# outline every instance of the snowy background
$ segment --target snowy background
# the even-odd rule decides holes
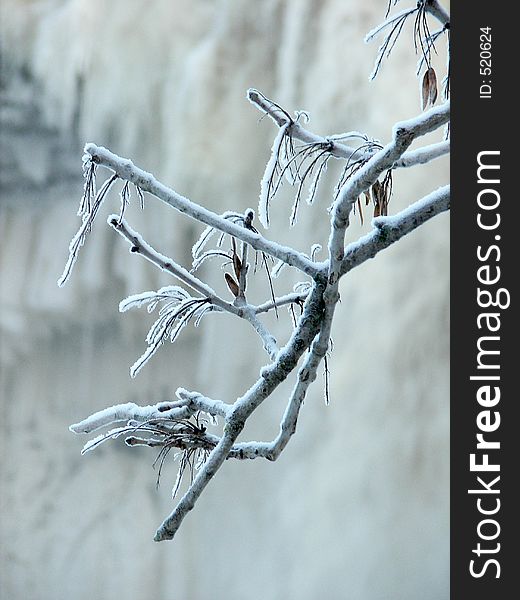
[[[385,0],[154,0],[1,0],[2,65],[0,250],[1,486],[1,547],[0,596],[14,600],[153,599],[160,600],[261,599],[437,600],[448,599],[449,566],[448,341],[449,216],[441,215],[344,279],[333,334],[335,346],[331,361],[331,404],[324,406],[320,375],[302,411],[297,433],[278,461],[227,462],[187,519],[173,542],[153,543],[153,533],[171,507],[170,491],[176,470],[168,464],[156,492],[153,450],[108,444],[83,458],[79,454],[85,440],[68,432],[68,425],[110,404],[131,401],[144,404],[171,399],[178,385],[231,402],[250,385],[266,358],[251,328],[224,315],[206,318],[199,329],[187,328],[174,346],[165,346],[133,381],[128,368],[143,351],[151,317],[142,312],[119,315],[116,307],[122,297],[172,282],[129,252],[126,244],[103,224],[103,214],[65,289],[56,286],[67,256],[67,246],[79,223],[75,215],[82,190],[81,159],[83,144],[89,140],[130,158],[179,192],[217,212],[254,207],[276,128],[245,100],[246,88],[256,87],[290,111],[303,108],[311,114],[310,129],[323,135],[356,129],[388,142],[391,124],[421,111],[410,27],[375,82],[368,82],[378,44],[364,45],[363,36],[384,18]],[[271,237],[307,252],[314,242],[326,242],[330,199],[340,165],[331,164],[313,207],[302,206],[298,227],[288,230],[292,194],[286,192],[273,204]],[[144,212],[133,206],[127,218],[159,250],[189,266],[189,249],[203,228],[149,198]],[[395,175],[392,213],[448,181],[448,162],[443,159]],[[273,439],[288,394],[286,385],[263,405],[241,439]],[[250,292],[258,303],[269,298],[265,279],[260,272]],[[208,268],[203,275],[225,295],[222,271]],[[292,289],[293,277],[288,271],[275,283],[278,294]],[[369,231],[356,218],[347,233],[348,242]],[[285,311],[271,326],[279,337],[288,331]],[[105,213],[120,209],[115,195]]]

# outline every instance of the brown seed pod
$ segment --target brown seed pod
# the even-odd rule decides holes
[[[229,273],[225,273],[225,279],[229,289],[230,289],[231,293],[236,297],[238,297],[239,293],[239,287],[237,283]]]
[[[433,105],[437,98],[438,93],[437,86],[437,78],[435,70],[430,66],[425,72],[423,77],[422,86],[422,109],[424,110],[429,104]]]

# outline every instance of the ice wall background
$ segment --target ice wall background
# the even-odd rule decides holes
[[[303,407],[296,435],[277,462],[227,462],[171,542],[153,543],[153,532],[171,508],[170,491],[176,468],[169,464],[156,491],[152,451],[110,443],[83,458],[79,454],[85,439],[68,432],[69,424],[111,404],[129,401],[145,404],[170,399],[179,385],[231,402],[253,382],[266,357],[249,327],[223,315],[208,317],[198,330],[186,329],[175,346],[165,346],[133,381],[127,370],[144,349],[151,318],[144,312],[119,315],[116,304],[126,295],[171,283],[149,264],[128,253],[128,246],[104,224],[105,215],[120,208],[116,195],[107,204],[66,288],[56,287],[67,256],[67,246],[79,223],[75,215],[82,190],[81,161],[83,143],[92,141],[130,158],[179,192],[218,212],[256,207],[260,183],[276,129],[245,100],[245,90],[253,85],[291,111],[304,108],[311,114],[310,129],[323,135],[356,129],[387,142],[393,123],[420,112],[411,29],[407,29],[375,82],[368,82],[378,44],[364,45],[363,35],[384,18],[386,1],[334,0],[181,0],[167,1],[1,0],[2,71],[0,248],[1,486],[1,545],[0,596],[14,600],[125,599],[192,600],[261,598],[437,600],[448,597],[449,557],[448,522],[448,345],[449,216],[439,216],[344,279],[333,334],[330,406],[324,406],[321,373]],[[297,227],[288,229],[292,194],[286,189],[273,207],[273,226],[267,234],[307,252],[313,242],[326,242],[329,206],[339,166],[331,164],[314,207],[302,206]],[[143,213],[134,205],[127,218],[157,249],[189,265],[189,248],[203,228],[149,198]],[[444,159],[395,174],[392,213],[448,181],[448,164]],[[289,387],[285,387],[266,402],[242,435],[251,439],[270,439],[276,434]],[[259,302],[270,297],[265,277],[259,272],[250,291]],[[356,218],[347,234],[350,242],[369,230],[368,212],[363,227]],[[203,275],[225,294],[221,270],[209,267]],[[295,280],[288,270],[275,284],[279,294],[289,289]],[[288,316],[269,322],[278,337],[287,333]]]

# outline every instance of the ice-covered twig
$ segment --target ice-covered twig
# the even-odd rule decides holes
[[[383,41],[379,48],[374,68],[369,79],[374,79],[378,73],[384,59],[389,57],[409,17],[414,16],[414,44],[416,52],[420,51],[421,55],[419,71],[424,64],[429,71],[431,66],[431,52],[438,37],[448,30],[450,26],[449,15],[437,0],[418,0],[415,6],[403,10],[391,16],[387,16],[391,8],[389,3],[385,21],[376,27],[366,35],[364,42],[368,42],[381,33],[386,32]],[[431,35],[426,15],[429,13],[441,22],[443,27],[436,35]]]
[[[125,421],[138,421],[143,422],[152,419],[169,417],[179,419],[186,418],[192,415],[194,411],[190,407],[186,402],[169,403],[165,402],[154,405],[144,406],[139,406],[134,403],[127,403],[113,406],[97,412],[78,423],[74,424],[69,427],[70,431],[78,434],[83,433],[88,434],[110,424]]]
[[[400,159],[395,162],[392,168],[408,168],[420,164],[424,164],[436,159],[449,153],[450,151],[450,140],[441,142],[406,152]]]
[[[164,271],[169,273],[203,296],[208,298],[212,304],[224,310],[233,314],[238,315],[239,311],[236,307],[220,298],[213,289],[185,269],[170,258],[163,255],[157,251],[144,240],[141,235],[131,228],[125,219],[121,219],[116,215],[112,215],[108,217],[108,224],[114,229],[131,244],[131,252],[140,255]]]
[[[68,428],[73,432],[88,434],[110,424],[126,421],[144,422],[156,419],[185,419],[199,410],[213,416],[228,417],[232,406],[221,401],[208,398],[197,392],[189,391],[183,388],[178,388],[175,395],[180,399],[172,402],[160,402],[154,405],[140,406],[133,403],[127,403],[116,405],[94,413],[80,422],[72,425]]]
[[[147,192],[156,197],[177,210],[198,221],[230,235],[248,244],[254,248],[299,269],[311,277],[316,276],[316,269],[313,263],[301,253],[293,249],[268,240],[256,232],[238,225],[187,199],[156,180],[154,176],[136,167],[130,160],[121,158],[104,148],[88,142],[85,147],[85,153],[91,156],[93,162],[112,170],[120,179],[134,183],[143,192]]]
[[[78,212],[78,216],[82,217],[82,224],[77,232],[72,239],[69,245],[69,256],[62,274],[58,281],[59,287],[63,287],[70,277],[78,256],[79,250],[84,244],[88,235],[91,231],[95,219],[103,202],[108,194],[113,184],[118,179],[115,174],[106,181],[97,193],[95,191],[95,165],[91,165],[86,171],[87,176],[85,182],[84,194],[82,198]]]
[[[291,120],[280,126],[272,145],[271,154],[262,178],[258,209],[258,214],[260,221],[265,228],[269,228],[269,204],[275,189],[275,179],[276,171],[279,165],[279,160],[283,141],[286,134],[293,121]]]
[[[276,298],[275,301],[269,301],[257,306],[253,307],[256,314],[258,314],[269,311],[276,307],[280,307],[289,304],[294,303],[299,304],[303,302],[308,295],[308,291],[306,292],[296,292],[292,293]]]

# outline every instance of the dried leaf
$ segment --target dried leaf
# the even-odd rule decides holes
[[[235,274],[238,280],[239,278],[240,280],[240,276],[242,268],[242,264],[240,259],[236,253],[234,253],[233,256],[233,263]]]
[[[388,170],[383,180],[382,185],[382,192],[380,200],[381,210],[381,216],[387,216],[388,212],[388,206],[391,198],[393,181],[392,180],[392,171]]]
[[[374,206],[374,217],[377,217],[381,215],[381,203],[383,191],[381,184],[377,179],[372,186],[371,191],[371,195],[373,200]]]
[[[429,70],[431,71],[430,76],[430,105],[434,105],[437,99],[438,93],[437,78],[435,70],[432,68]]]
[[[239,287],[237,283],[229,273],[225,273],[225,277],[227,285],[231,292],[235,297],[238,297],[239,293]]]
[[[236,243],[234,238],[232,238],[232,260],[235,274],[238,280],[240,280],[240,276],[242,268],[242,264],[240,259],[236,251]]]
[[[371,194],[374,205],[374,212],[373,216],[376,217],[380,216],[381,213],[380,208],[380,199],[382,190],[380,182],[377,180],[372,186],[371,190]]]
[[[422,82],[422,110],[426,110],[425,109],[428,104],[429,98],[429,85],[430,87],[429,68],[424,74]]]
[[[381,183],[377,179],[372,186],[371,190],[373,198],[375,203],[379,203],[380,196],[381,192]]]
[[[357,202],[358,207],[359,211],[360,222],[363,227],[364,221],[363,212],[362,208],[361,197],[358,197]]]
[[[435,70],[431,67],[425,71],[423,78],[422,85],[422,109],[424,110],[429,104],[433,105],[437,98],[438,93],[437,86],[437,78]]]

